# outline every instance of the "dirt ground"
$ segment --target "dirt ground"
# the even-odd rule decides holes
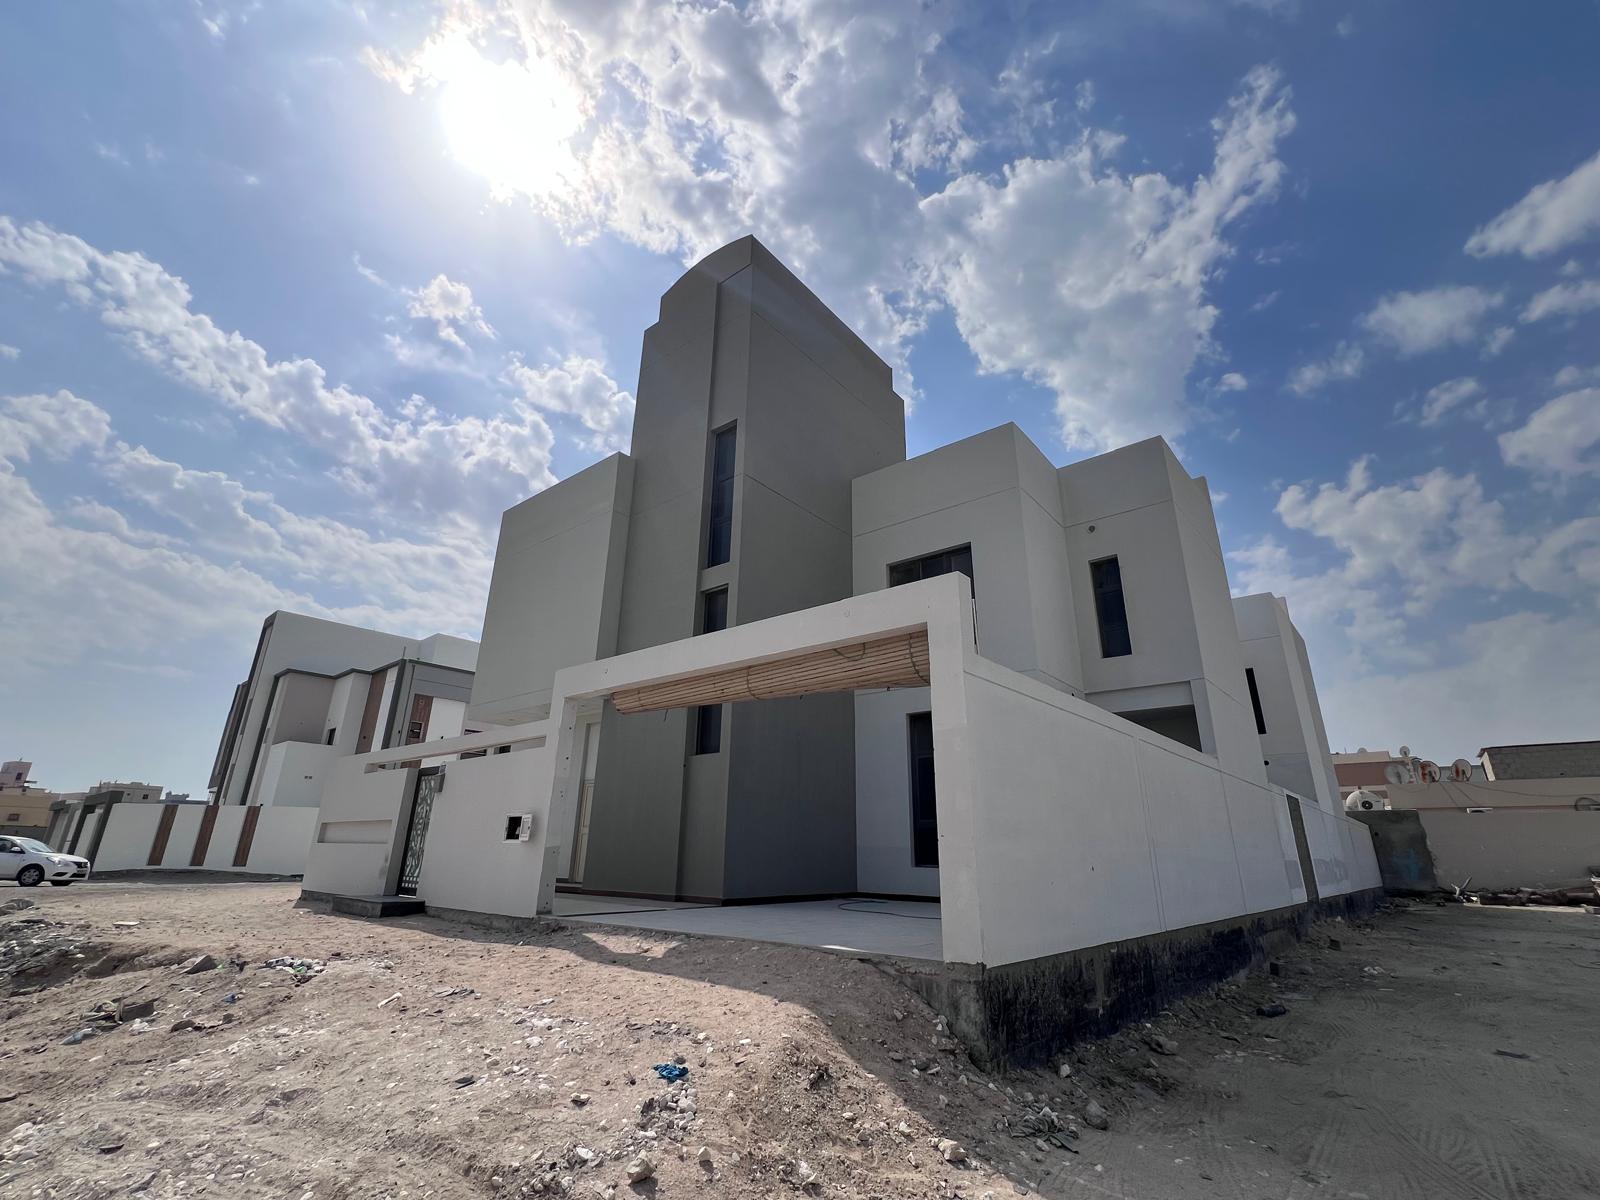
[[[1069,1053],[1070,1077],[1048,1070],[991,1076],[975,1068],[929,1009],[871,964],[807,949],[567,926],[513,936],[422,917],[374,923],[297,908],[294,883],[95,882],[65,890],[0,888],[0,900],[37,903],[0,920],[0,1197],[287,1197],[628,1196],[1003,1197],[1027,1192],[1066,1197],[1460,1198],[1600,1196],[1600,1038],[1595,1037],[1600,918],[1579,911],[1400,905],[1357,927],[1334,921],[1280,963],[1137,1029]],[[325,963],[296,972],[262,965],[281,955]],[[626,1169],[643,1152],[655,1173],[630,1186]],[[652,1069],[677,1059],[689,1074],[670,1084]],[[183,963],[205,952],[219,966],[185,975]],[[1106,1131],[1085,1123],[1091,1100],[1109,1115]],[[88,1016],[121,1003],[124,1021]],[[1289,1011],[1272,1020],[1256,1012],[1274,1001]]]

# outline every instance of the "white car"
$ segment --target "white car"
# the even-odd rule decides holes
[[[91,863],[85,858],[56,852],[42,842],[29,838],[13,836],[0,836],[0,879],[14,878],[20,886],[32,887],[48,880],[54,886],[66,886],[73,882],[88,879]]]

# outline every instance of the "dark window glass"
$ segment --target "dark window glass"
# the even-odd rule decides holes
[[[704,634],[717,632],[727,628],[728,605],[728,589],[722,588],[704,593],[700,632]]]
[[[889,568],[889,585],[893,587],[956,572],[966,575],[971,592],[975,597],[974,569],[970,544],[922,557],[893,564]]]
[[[706,564],[710,568],[730,561],[733,512],[736,436],[736,426],[730,425],[714,434],[712,454],[712,468]]]
[[[1118,559],[1111,557],[1090,564],[1093,591],[1103,658],[1131,655],[1131,642]]]
[[[699,706],[694,711],[695,734],[694,755],[714,754],[720,752],[723,707],[720,705]]]
[[[1253,668],[1246,668],[1246,677],[1258,735],[1264,735],[1266,731],[1264,716],[1255,673]]]
[[[930,712],[908,713],[910,786],[914,866],[935,868],[938,864],[938,835],[936,809],[933,734]]]
[[[326,744],[330,746],[334,744],[337,730],[335,727],[327,729],[326,738]]]

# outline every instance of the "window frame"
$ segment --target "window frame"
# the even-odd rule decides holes
[[[1246,666],[1245,670],[1246,680],[1252,707],[1256,729],[1258,736],[1264,736],[1267,732],[1265,718],[1256,675],[1254,668]]]
[[[728,627],[729,603],[729,588],[725,585],[707,590],[701,594],[701,610],[698,625],[698,634],[702,635],[723,631]]]
[[[696,757],[719,754],[722,749],[723,704],[695,706],[693,710],[691,756]]]
[[[937,869],[939,865],[939,842],[936,771],[931,710],[906,713],[908,784],[908,813],[910,828],[910,854],[913,868]],[[926,818],[919,814],[919,762],[927,760],[932,795],[925,798],[930,811]],[[918,726],[926,722],[927,745],[925,753],[919,749]],[[931,846],[925,847],[921,830],[925,823],[931,835]],[[925,855],[924,848],[931,851]]]
[[[1131,622],[1128,615],[1125,588],[1120,567],[1120,557],[1115,553],[1089,561],[1091,595],[1093,600],[1102,659],[1132,656]],[[1121,612],[1120,628],[1122,636],[1121,649],[1108,645],[1108,630],[1115,631],[1119,625],[1107,622],[1106,599],[1113,591],[1100,585],[1100,573],[1107,564],[1114,564],[1116,575],[1115,598]]]
[[[734,482],[737,475],[738,443],[738,422],[734,421],[711,432],[708,459],[706,538],[703,567],[708,569],[731,562],[732,536],[735,503]],[[719,461],[719,452],[725,444],[728,448],[725,465]]]
[[[956,544],[940,550],[899,560],[886,565],[885,572],[888,587],[892,588],[952,573],[964,574],[968,578],[970,595],[976,600],[975,563],[972,542]],[[964,555],[967,569],[963,570],[954,560],[942,569],[929,574],[925,568],[939,559],[952,559]],[[913,567],[918,569],[915,577],[896,579],[896,573]]]

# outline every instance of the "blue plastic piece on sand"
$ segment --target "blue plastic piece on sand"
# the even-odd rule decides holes
[[[689,1070],[684,1066],[672,1063],[656,1064],[653,1069],[662,1079],[670,1081],[677,1081],[687,1076]]]

